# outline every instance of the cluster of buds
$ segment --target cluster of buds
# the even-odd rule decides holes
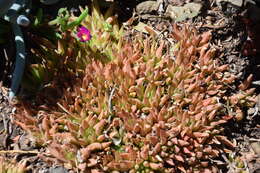
[[[173,38],[178,42],[174,54],[163,53],[165,45],[163,41],[158,45],[147,40],[143,42],[125,43],[123,50],[116,52],[114,60],[104,64],[99,61],[94,61],[86,66],[84,78],[75,84],[73,88],[68,88],[58,103],[56,109],[43,105],[37,107],[36,111],[41,118],[37,121],[32,116],[17,114],[17,123],[25,129],[40,133],[48,147],[50,153],[62,162],[80,171],[93,170],[97,172],[117,171],[142,172],[185,172],[189,173],[204,172],[218,172],[218,169],[210,160],[219,156],[226,148],[231,149],[236,146],[222,134],[222,124],[227,122],[233,115],[227,115],[225,103],[230,102],[230,107],[241,108],[243,99],[247,100],[250,105],[254,104],[251,90],[247,90],[249,79],[239,87],[247,94],[240,98],[240,95],[226,96],[227,86],[234,82],[235,77],[228,72],[228,65],[220,65],[218,61],[214,59],[214,51],[209,47],[210,31],[200,35],[187,27],[180,29],[174,24]],[[34,125],[37,127],[28,128]]]

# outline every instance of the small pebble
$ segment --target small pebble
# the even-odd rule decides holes
[[[53,167],[55,168],[50,168],[49,173],[68,173],[68,171],[63,167]]]
[[[252,144],[251,142],[251,146],[253,150],[256,154],[260,155],[260,142],[253,142]]]

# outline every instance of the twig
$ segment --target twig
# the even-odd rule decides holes
[[[58,102],[57,105],[65,112],[70,115],[72,114]]]
[[[212,24],[205,24],[201,26],[204,27],[212,29],[221,29],[227,26],[227,24],[225,23],[221,25],[219,24],[226,19],[224,19],[224,18],[220,20],[214,25]]]
[[[40,154],[40,152],[36,151],[31,151],[17,150],[0,150],[0,154],[10,154],[14,153],[27,154]]]
[[[260,139],[253,138],[249,138],[249,141],[252,142],[260,142]]]
[[[112,98],[113,98],[114,94],[116,88],[114,87],[113,87],[110,93],[108,100],[108,106],[111,114],[113,111]]]

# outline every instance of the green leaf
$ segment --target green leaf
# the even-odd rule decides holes
[[[39,8],[37,12],[36,17],[34,22],[34,26],[36,27],[40,25],[42,21],[43,17],[43,12],[42,8]]]

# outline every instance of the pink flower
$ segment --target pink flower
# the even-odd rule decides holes
[[[90,40],[91,39],[91,35],[90,32],[86,27],[82,26],[78,28],[78,30],[77,35],[81,42],[85,42]]]

